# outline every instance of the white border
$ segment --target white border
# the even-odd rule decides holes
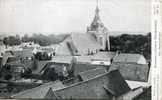
[[[161,51],[160,44],[161,46],[160,39],[162,27],[161,12],[162,14],[161,5],[161,1],[159,0],[152,0],[151,5],[151,25],[152,29],[151,27],[152,39],[152,58],[151,56],[152,60],[151,73],[152,79],[151,77],[152,83],[151,81],[152,85],[152,100],[162,100],[161,84],[162,82],[161,83],[162,76],[161,78],[162,73],[161,68],[162,68],[161,57]]]

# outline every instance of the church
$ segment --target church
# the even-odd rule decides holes
[[[110,46],[109,33],[107,28],[105,27],[100,18],[98,5],[97,4],[95,11],[95,15],[93,20],[91,24],[87,28],[87,32],[85,33],[73,33],[68,36],[63,42],[59,44],[58,48],[56,50],[56,55],[74,56],[81,56],[88,55],[92,55],[102,50],[103,51],[110,51]]]

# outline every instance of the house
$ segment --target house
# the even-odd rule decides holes
[[[70,86],[65,87],[61,89],[56,90],[52,88],[53,94],[49,95],[48,98],[49,99],[106,99],[113,100],[113,98],[116,98],[130,91],[130,89],[129,87],[120,74],[117,70],[115,71],[113,71],[105,73],[101,75],[96,76],[96,77],[85,81],[74,84]]]
[[[120,55],[114,57],[112,63],[110,67],[110,70],[118,69],[126,81],[127,80],[136,81],[140,81],[147,82],[148,81],[149,71],[150,69],[147,63],[146,64],[146,60],[142,55],[136,54],[130,54],[123,53],[119,54]]]
[[[44,83],[44,84],[34,88],[23,91],[18,93],[11,96],[11,98],[16,99],[45,99],[47,94],[48,94],[49,89],[52,88],[58,90],[56,89],[64,88],[64,85],[58,80],[54,82]]]

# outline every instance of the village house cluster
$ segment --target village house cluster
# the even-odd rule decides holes
[[[120,100],[131,100],[137,97],[143,93],[147,89],[151,87],[150,82],[150,63],[147,62],[144,56],[140,54],[122,53],[119,51],[111,52],[110,47],[109,32],[102,22],[99,15],[99,9],[97,5],[95,12],[95,16],[91,24],[87,29],[87,33],[73,33],[69,36],[62,42],[56,45],[44,46],[44,47],[34,43],[33,42],[23,43],[21,45],[9,47],[6,49],[3,43],[2,39],[0,39],[0,98],[13,98],[48,99],[90,99],[88,98],[97,99]]]

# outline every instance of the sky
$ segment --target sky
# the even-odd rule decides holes
[[[67,33],[74,32],[85,33],[86,31],[87,26],[89,26],[93,19],[95,13],[96,3],[97,5],[96,0],[0,0],[0,32],[11,33],[29,33],[27,34],[36,33],[42,33],[46,34],[53,33],[59,34],[57,33]],[[99,0],[99,3],[98,3],[100,11],[100,16],[102,21],[109,31],[140,32],[150,32],[150,13],[151,15],[150,8],[150,1],[152,0]]]

